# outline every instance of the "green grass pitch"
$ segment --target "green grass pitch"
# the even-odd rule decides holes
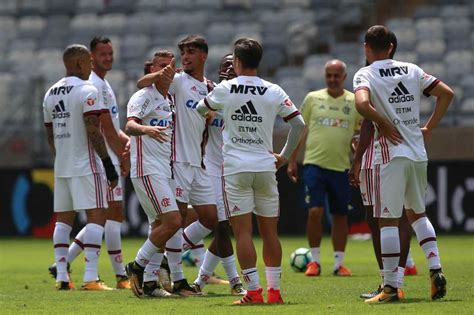
[[[282,237],[283,255],[282,292],[286,304],[274,306],[230,306],[235,297],[228,295],[229,290],[227,286],[207,285],[204,290],[208,294],[203,297],[172,299],[136,299],[130,291],[88,292],[77,290],[66,292],[57,292],[54,288],[54,281],[47,272],[47,267],[53,262],[53,249],[51,240],[21,239],[0,239],[0,314],[30,313],[59,314],[94,314],[99,313],[122,314],[126,313],[143,314],[307,314],[376,314],[380,313],[399,314],[474,314],[474,293],[473,289],[474,269],[474,236],[439,236],[439,242],[443,267],[448,280],[447,295],[444,299],[432,302],[429,297],[430,287],[426,262],[414,238],[412,242],[412,252],[420,275],[406,278],[405,283],[406,299],[398,303],[386,305],[365,305],[359,297],[359,293],[374,289],[378,283],[378,272],[370,241],[348,241],[345,263],[355,274],[347,279],[332,276],[332,247],[329,238],[324,238],[322,246],[322,276],[311,278],[291,271],[289,264],[290,253],[298,247],[307,247],[304,237]],[[108,285],[114,285],[114,277],[104,246],[103,248],[99,268],[101,276]],[[132,260],[143,239],[123,239],[124,262]],[[78,288],[81,284],[83,267],[82,254],[72,265],[72,277]],[[185,267],[185,272],[190,282],[194,280],[197,272],[195,267]],[[259,257],[258,264],[262,285],[265,286],[262,261]],[[256,241],[257,250],[261,253],[261,241]],[[220,265],[217,271],[219,275],[225,275]]]

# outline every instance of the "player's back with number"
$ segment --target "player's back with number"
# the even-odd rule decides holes
[[[56,152],[55,163],[55,177],[62,177],[81,176],[99,172],[102,169],[100,161],[95,152],[89,143],[84,122],[84,115],[95,114],[100,112],[99,104],[97,101],[97,89],[87,81],[82,80],[76,77],[69,76],[60,80],[51,87],[45,95],[43,106],[46,118],[45,123],[52,125]]]

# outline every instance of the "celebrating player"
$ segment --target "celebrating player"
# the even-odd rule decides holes
[[[252,211],[256,214],[263,245],[263,254],[268,290],[267,303],[283,303],[280,291],[281,261],[281,245],[278,237],[277,226],[279,214],[279,201],[275,171],[285,163],[297,145],[305,125],[298,111],[284,91],[279,86],[263,80],[257,76],[257,69],[262,56],[262,46],[253,39],[243,38],[236,41],[234,45],[234,69],[238,77],[228,81],[223,81],[207,96],[197,106],[198,111],[203,115],[222,109],[225,126],[223,133],[223,150],[224,200],[226,213],[230,220],[236,240],[237,254],[244,279],[248,286],[247,294],[233,304],[257,304],[264,303],[256,265],[256,253],[252,238]],[[277,114],[292,125],[287,142],[280,155],[273,153],[272,146],[273,125]]]
[[[396,61],[389,57],[394,45],[391,40],[390,31],[384,26],[376,25],[367,30],[364,43],[366,58],[370,65],[359,70],[354,77],[356,107],[359,113],[376,124],[374,152],[374,180],[375,194],[374,216],[379,219],[382,258],[384,278],[384,290],[373,298],[365,300],[368,304],[398,301],[398,270],[400,255],[400,244],[398,222],[404,208],[414,231],[427,259],[430,270],[431,286],[431,299],[438,299],[446,295],[446,280],[442,271],[435,231],[425,212],[425,204],[424,197],[427,184],[427,156],[424,143],[430,136],[432,131],[443,117],[453,97],[453,92],[448,86],[413,64]],[[420,99],[422,94],[426,96],[434,95],[437,99],[435,110],[423,128],[419,128]]]
[[[84,283],[81,288],[85,290],[113,290],[102,283],[98,277],[97,265],[104,231],[104,210],[107,206],[106,195],[106,184],[101,163],[104,167],[110,190],[117,186],[118,176],[107,150],[100,128],[100,115],[102,111],[98,97],[98,90],[87,81],[91,72],[91,56],[89,50],[84,46],[75,44],[67,47],[63,54],[63,59],[66,70],[66,76],[53,85],[46,93],[43,106],[44,112],[44,120],[48,137],[48,142],[55,157],[54,169],[55,173],[54,198],[54,210],[57,214],[57,221],[53,236],[55,252],[55,261],[57,269],[56,280],[57,290],[69,290],[72,286],[67,270],[67,259],[70,233],[74,222],[76,211],[85,210],[87,217],[87,224],[84,231],[84,250],[85,264]]]

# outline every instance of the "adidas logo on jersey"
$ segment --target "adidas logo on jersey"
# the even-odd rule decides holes
[[[58,104],[55,105],[53,110],[52,113],[53,119],[69,118],[70,117],[70,113],[67,111],[66,111],[64,102],[61,99]]]
[[[245,105],[241,106],[241,108],[235,111],[235,112],[231,117],[232,120],[240,121],[255,122],[262,122],[263,118],[259,116],[252,102],[248,101]]]
[[[402,82],[399,82],[392,93],[391,92],[391,97],[389,98],[389,102],[392,103],[400,103],[409,102],[414,100],[414,96],[410,94],[410,93]]]

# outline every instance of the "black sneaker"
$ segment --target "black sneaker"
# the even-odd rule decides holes
[[[374,297],[383,291],[383,288],[380,284],[377,289],[371,292],[363,293],[360,296],[360,298],[365,299],[370,299]]]
[[[69,282],[65,282],[61,281],[60,282],[56,282],[56,288],[58,291],[67,290],[71,290]]]
[[[56,263],[54,263],[49,267],[48,268],[49,273],[55,280],[57,276],[57,268]],[[70,264],[68,262],[67,265],[67,273],[70,274],[72,272],[70,268]]]
[[[445,277],[441,269],[436,269],[438,270],[430,270],[431,288],[431,296],[432,300],[434,300],[442,298],[446,295],[446,284],[447,282]]]
[[[195,286],[190,286],[185,278],[181,280],[177,281],[174,282],[173,289],[173,293],[177,294],[181,296],[198,296],[202,295],[202,292]]]
[[[131,288],[135,296],[139,298],[143,297],[144,292],[143,291],[143,281],[144,267],[139,266],[135,261],[128,263],[125,267],[128,276],[130,280],[130,282]]]

